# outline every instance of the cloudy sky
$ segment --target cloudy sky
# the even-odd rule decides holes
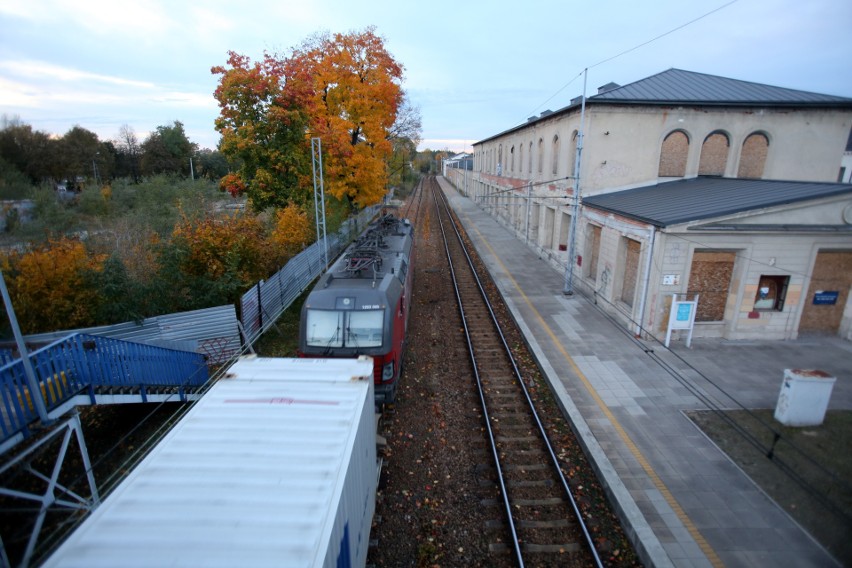
[[[225,63],[230,49],[257,61],[265,51],[285,53],[317,31],[350,32],[374,25],[392,55],[405,67],[404,87],[423,118],[423,148],[469,150],[472,143],[524,122],[528,116],[565,106],[583,91],[583,69],[588,68],[588,95],[607,82],[626,84],[673,67],[796,89],[852,97],[852,0],[659,0],[641,3],[634,0],[557,0],[434,2],[355,0],[194,1],[190,0],[1,0],[0,5],[0,115],[32,125],[33,129],[61,135],[77,124],[96,133],[103,141],[116,138],[121,125],[129,124],[142,140],[158,126],[181,120],[191,141],[212,149],[219,140],[212,123],[219,112],[212,95],[218,81],[209,68]]]

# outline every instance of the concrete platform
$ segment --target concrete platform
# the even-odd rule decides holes
[[[775,408],[785,368],[820,368],[837,375],[829,409],[852,409],[852,344],[834,338],[777,342],[734,342],[694,339],[690,350],[679,342],[668,352],[656,344],[637,340],[609,320],[584,295],[563,296],[564,274],[556,271],[505,227],[454,189],[443,177],[438,180],[522,328],[548,378],[584,442],[645,564],[660,567],[757,566],[792,567],[841,565],[733,464],[682,412],[707,408],[701,399],[706,396],[724,409],[736,406],[722,391],[731,392],[740,403],[750,408]],[[677,371],[668,373],[657,359]]]

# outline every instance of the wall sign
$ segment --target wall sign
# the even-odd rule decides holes
[[[816,291],[813,298],[813,305],[835,305],[839,296],[839,291]]]

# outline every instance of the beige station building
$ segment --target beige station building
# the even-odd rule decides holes
[[[624,86],[609,83],[592,96],[575,98],[567,108],[544,112],[520,125],[475,143],[473,156],[445,162],[444,174],[458,188],[539,252],[540,257],[565,273],[565,292],[593,294],[598,302],[638,335],[666,335],[672,301],[697,299],[693,336],[731,339],[794,339],[803,334],[830,334],[852,340],[852,188],[842,166],[852,126],[852,99],[777,87],[676,69],[671,69]]]

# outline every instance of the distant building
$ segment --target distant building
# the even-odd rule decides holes
[[[629,328],[665,334],[673,294],[699,298],[694,337],[789,339],[806,332],[837,334],[852,340],[852,305],[848,301],[852,280],[852,164],[845,166],[852,127],[852,99],[783,88],[674,69],[622,86],[610,82],[585,101],[585,119],[581,128],[582,96],[563,109],[531,118],[523,124],[474,144],[473,171],[445,171],[449,179],[532,245],[557,268],[567,267],[575,177],[581,199],[574,237],[571,283],[592,293]],[[580,145],[579,169],[574,161]]]

